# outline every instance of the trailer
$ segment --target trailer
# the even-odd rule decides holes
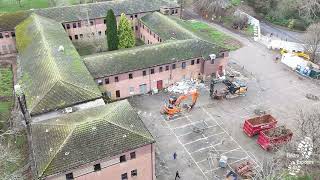
[[[243,126],[243,131],[250,137],[254,136],[255,135],[260,133],[260,131],[269,129],[275,127],[277,123],[277,121],[274,117],[269,114],[265,114],[267,115],[264,115],[252,118],[245,120],[245,122]]]
[[[260,132],[257,142],[263,149],[267,150],[271,150],[277,148],[277,147],[285,144],[291,140],[293,135],[292,131],[284,126],[278,126],[280,127],[273,128],[266,130]]]

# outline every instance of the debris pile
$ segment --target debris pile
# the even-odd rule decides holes
[[[265,130],[265,135],[269,137],[278,137],[292,133],[291,132],[291,130],[286,128],[285,126],[278,126],[280,127],[273,128],[266,131]]]
[[[200,89],[205,88],[205,84],[197,81],[191,80],[182,80],[184,81],[177,82],[167,88],[168,92],[176,93],[181,94],[183,94],[193,89]]]
[[[319,97],[315,95],[308,93],[307,95],[306,93],[306,98],[311,100],[318,101],[319,99]]]
[[[266,111],[261,108],[256,108],[258,109],[254,109],[254,114],[255,114],[259,116],[267,114],[266,113]]]

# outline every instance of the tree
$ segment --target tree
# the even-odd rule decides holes
[[[304,36],[305,43],[305,47],[306,51],[310,54],[310,57],[311,61],[316,62],[317,62],[317,52],[319,52],[320,50],[320,23],[314,23],[316,24],[311,24],[307,29],[307,31]]]
[[[225,15],[226,11],[230,4],[230,1],[228,0],[198,0],[200,1],[196,1],[195,6],[197,11],[201,14],[206,17],[220,17]]]
[[[132,25],[131,24],[124,13],[122,13],[120,18],[118,32],[119,44],[119,48],[127,48],[134,47],[135,45],[135,37],[134,33],[132,29]]]
[[[238,14],[240,15],[234,16],[233,21],[232,27],[235,29],[244,30],[242,29],[247,28],[248,24],[248,17],[242,14]]]
[[[107,33],[107,38],[108,50],[110,51],[119,49],[118,48],[118,44],[119,42],[117,34],[117,24],[116,19],[114,13],[112,9],[108,10],[106,19]]]
[[[298,7],[297,9],[299,13],[299,17],[300,16],[304,17],[304,19],[309,20],[318,18],[320,14],[320,1],[318,0],[306,0],[300,1],[302,0],[296,0],[298,5],[297,7]]]

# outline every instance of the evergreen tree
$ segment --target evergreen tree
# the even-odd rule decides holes
[[[124,13],[122,13],[120,18],[118,30],[119,46],[117,47],[122,48],[127,48],[134,47],[135,45],[135,37],[134,33],[132,29],[132,25],[131,24]]]
[[[116,50],[118,49],[119,39],[118,41],[117,28],[117,24],[116,19],[114,13],[112,9],[108,10],[106,18],[107,34],[106,32],[107,37],[107,41],[108,49],[109,51]]]

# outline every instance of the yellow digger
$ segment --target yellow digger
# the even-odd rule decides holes
[[[241,96],[245,96],[247,92],[248,89],[246,85],[242,82],[238,80],[233,81],[229,80],[223,80],[222,83],[225,87],[220,90],[216,89],[218,88],[215,89],[215,84],[218,84],[214,81],[211,81],[210,86],[210,96],[211,98],[219,100],[224,99],[229,99]]]

